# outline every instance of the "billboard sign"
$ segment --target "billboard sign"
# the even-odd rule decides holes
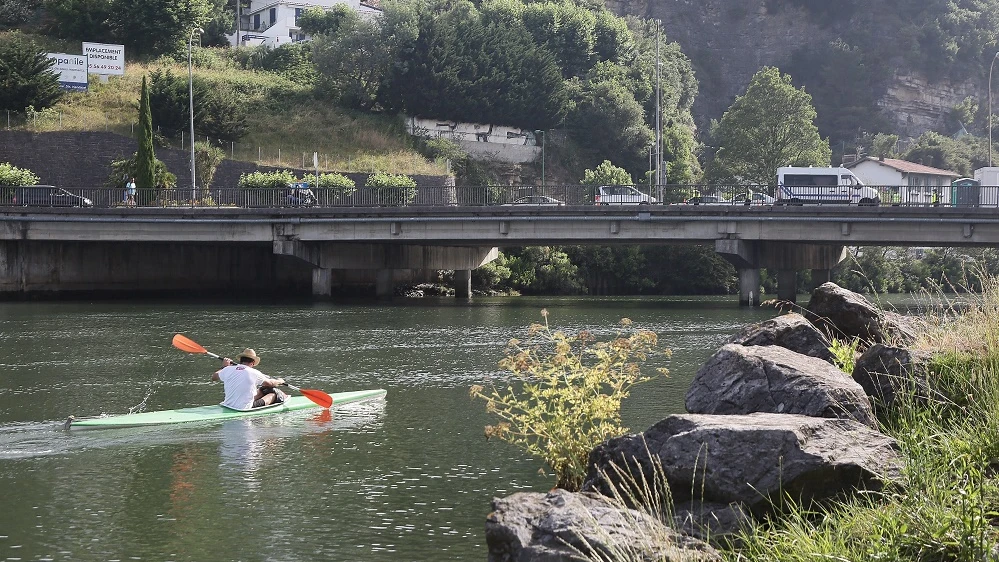
[[[62,53],[47,53],[46,56],[54,61],[52,69],[58,76],[60,86],[63,90],[74,91],[88,91],[88,75],[87,56]]]
[[[91,74],[108,75],[124,75],[125,69],[124,45],[93,43],[83,42],[83,55],[87,56],[88,60],[88,71]]]

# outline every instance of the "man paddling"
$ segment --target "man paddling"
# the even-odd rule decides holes
[[[224,367],[212,374],[212,380],[224,382],[225,399],[221,404],[226,407],[238,410],[246,410],[283,402],[287,396],[276,386],[286,384],[283,378],[272,379],[268,377],[255,368],[259,363],[260,359],[253,349],[247,348],[238,357],[238,365],[228,358],[223,359]]]

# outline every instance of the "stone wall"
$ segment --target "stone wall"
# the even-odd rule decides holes
[[[110,164],[112,160],[130,157],[138,149],[135,139],[109,132],[55,132],[35,133],[24,131],[0,131],[0,162],[9,162],[16,166],[29,169],[40,177],[39,184],[71,188],[86,188],[103,187],[110,173]],[[291,169],[298,175],[314,174],[314,170],[260,166],[254,163],[226,159],[219,167],[214,178],[212,187],[235,187],[241,174],[261,170]],[[190,153],[184,150],[156,148],[156,157],[165,163],[168,170],[177,175],[179,185],[190,185],[189,176]],[[436,176],[414,175],[414,179],[420,187],[439,187],[453,184],[452,176]],[[363,173],[346,173],[359,186],[363,186],[368,174]]]

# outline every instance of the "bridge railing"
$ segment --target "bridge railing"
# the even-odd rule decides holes
[[[279,208],[501,206],[528,208],[595,205],[596,186],[578,185],[519,185],[515,186],[424,186],[408,188],[299,189],[189,188],[160,189],[139,189],[131,198],[125,188],[61,188],[50,186],[0,187],[0,206],[129,208],[134,207],[200,207]],[[769,207],[780,207],[786,204],[843,204],[843,199],[818,197],[819,191],[826,188],[812,186],[816,194],[803,200],[780,199],[780,193],[768,186],[724,185],[670,185],[629,185],[647,198],[626,199],[632,204],[646,199],[655,205],[715,205]],[[880,206],[935,206],[999,208],[999,186],[867,186],[877,192]],[[623,204],[612,199],[610,205]]]

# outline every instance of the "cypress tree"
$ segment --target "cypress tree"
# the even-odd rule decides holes
[[[153,140],[152,120],[149,101],[149,94],[145,75],[142,81],[139,109],[138,150],[136,156],[136,186],[140,189],[147,189],[155,187],[155,160]]]

